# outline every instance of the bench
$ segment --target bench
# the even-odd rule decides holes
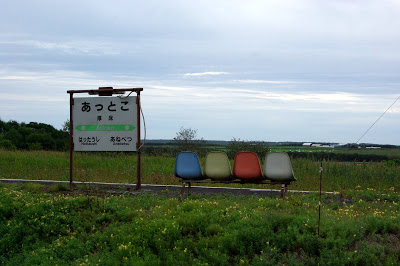
[[[233,183],[246,184],[282,184],[281,197],[283,198],[291,182],[296,181],[291,164],[290,158],[287,153],[281,152],[268,153],[265,157],[263,171],[262,170],[257,154],[252,152],[238,152],[235,157],[232,172],[228,157],[225,152],[220,151],[208,152],[205,159],[203,174],[197,154],[193,152],[181,152],[177,155],[175,165],[175,175],[183,184],[180,195],[181,201],[187,184],[190,195],[191,191],[191,183],[216,183],[229,184]]]

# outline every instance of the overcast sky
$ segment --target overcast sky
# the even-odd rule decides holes
[[[230,140],[234,137],[246,140],[354,143],[400,95],[400,0],[322,1],[318,0],[276,1],[166,1],[162,0],[130,1],[69,1],[2,0],[0,4],[0,116],[1,120],[33,121],[51,124],[58,128],[69,118],[69,97],[66,91],[73,89],[96,89],[101,86],[112,86],[116,88],[143,87],[142,102],[149,139],[172,139],[182,126],[197,129],[200,138],[218,140]],[[400,99],[368,133],[360,142],[400,145]]]

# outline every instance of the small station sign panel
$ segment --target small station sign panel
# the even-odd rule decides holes
[[[73,142],[75,151],[136,151],[137,147],[137,108],[137,97],[131,96],[129,97],[93,97],[75,98],[72,109],[73,119]]]

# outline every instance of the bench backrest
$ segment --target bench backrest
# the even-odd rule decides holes
[[[197,154],[193,152],[181,152],[177,155],[175,165],[175,176],[184,179],[203,179],[203,177],[199,160]]]
[[[264,169],[263,173],[265,178],[274,181],[292,181],[296,180],[294,175],[290,158],[287,153],[281,152],[276,152],[272,153],[268,153],[265,158],[264,165]]]
[[[238,152],[235,157],[234,161],[233,172],[233,177],[236,178],[243,180],[255,179],[259,179],[263,178],[263,174],[262,173],[260,163],[257,154],[253,152]]]
[[[205,158],[204,168],[204,176],[211,179],[218,180],[228,180],[232,178],[230,162],[226,153],[221,151],[208,152]]]

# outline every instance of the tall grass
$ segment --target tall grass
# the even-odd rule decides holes
[[[390,165],[383,163],[366,162],[362,163],[349,163],[330,161],[323,161],[322,164],[323,169],[322,174],[322,185],[324,190],[334,191],[347,190],[364,190],[368,188],[371,188],[380,192],[387,192],[394,189],[395,191],[400,192],[400,166]],[[320,162],[307,159],[297,159],[293,161],[293,169],[298,181],[292,184],[290,188],[297,189],[306,189],[315,190],[319,189],[320,166]]]
[[[37,151],[8,151],[0,150],[0,178],[19,179],[46,180],[54,180],[69,181],[69,152]],[[111,153],[75,153],[74,155],[74,168],[73,175],[75,181],[94,182],[135,183],[137,178],[137,154]],[[175,158],[171,157],[153,156],[142,156],[141,160],[142,180],[143,183],[163,184],[179,184],[178,180],[174,177],[174,168]]]
[[[400,166],[383,163],[366,162],[361,164],[355,163],[346,163],[331,161],[323,161],[323,190],[327,191],[356,190],[371,188],[381,193],[394,190],[400,193]],[[0,150],[0,177],[12,179],[55,180],[69,181],[69,154],[65,152],[35,151],[8,151]],[[74,153],[74,181],[95,182],[136,183],[137,155],[120,153]],[[171,185],[180,184],[174,176],[174,169],[175,157],[149,156],[143,155],[141,167],[142,171],[142,183]],[[293,159],[292,164],[297,181],[291,185],[289,189],[306,190],[319,190],[320,162],[309,159]],[[267,185],[240,185],[236,184],[231,186],[237,187],[274,188]],[[200,158],[202,163],[204,158]]]

